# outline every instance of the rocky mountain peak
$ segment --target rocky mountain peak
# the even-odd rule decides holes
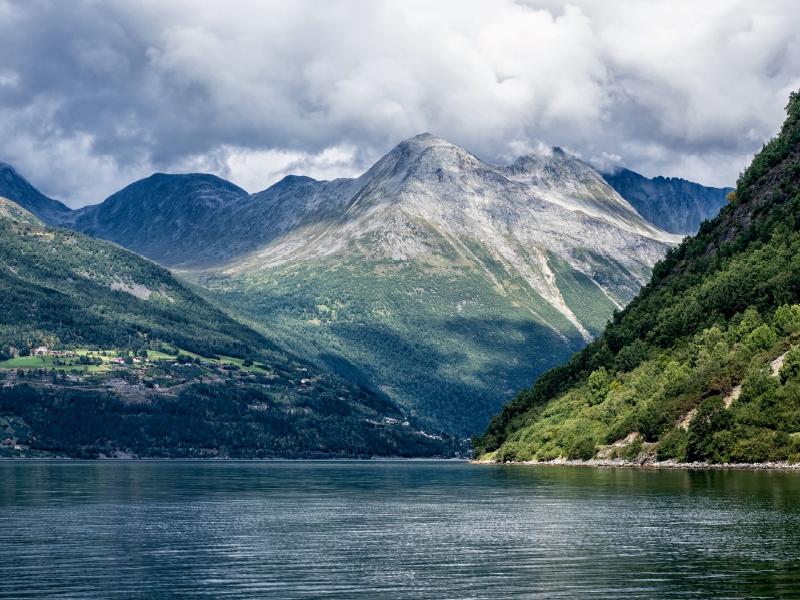
[[[365,186],[379,186],[389,193],[395,192],[401,184],[410,180],[422,182],[441,180],[445,173],[452,173],[460,171],[469,166],[475,167],[481,164],[479,160],[462,148],[429,133],[424,133],[405,140],[399,144],[359,178]]]

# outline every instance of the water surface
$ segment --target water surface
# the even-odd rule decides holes
[[[0,465],[0,598],[391,598],[800,598],[800,473],[774,472],[641,470],[537,466],[487,467],[448,462],[131,462],[6,461]]]

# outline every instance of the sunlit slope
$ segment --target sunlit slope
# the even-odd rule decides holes
[[[531,390],[520,393],[493,418],[485,434],[474,442],[478,456],[511,461],[565,457],[586,459],[596,456],[609,458],[699,460],[729,462],[797,461],[800,457],[800,214],[800,97],[792,93],[787,118],[778,137],[765,146],[740,178],[732,200],[713,221],[704,223],[695,237],[689,238],[654,267],[652,280],[606,329],[602,336],[566,363],[538,377]]]
[[[388,259],[365,261],[363,256],[341,254],[204,283],[263,324],[282,344],[346,377],[378,389],[428,423],[467,435],[487,421],[495,406],[513,394],[529,378],[571,355],[584,342],[579,330],[535,293],[507,276],[502,289],[472,263],[437,265],[429,261],[413,260],[400,263]],[[608,302],[599,290],[595,300]]]
[[[216,352],[232,355],[258,354],[275,350],[276,346],[261,335],[235,321],[192,292],[167,270],[121,247],[65,229],[48,227],[29,213],[6,199],[0,199],[0,298],[0,344],[20,348],[48,343],[51,347],[56,339],[62,344],[130,347],[134,342],[141,346],[148,338],[172,342],[186,349],[208,354]]]

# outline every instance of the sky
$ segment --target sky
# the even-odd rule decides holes
[[[795,1],[677,0],[593,0],[569,2],[525,0],[238,0],[0,0],[0,160],[11,164],[41,191],[74,207],[96,203],[130,183],[153,173],[211,172],[255,193],[292,173],[325,179],[358,175],[402,140],[427,131],[461,146],[488,163],[504,164],[521,155],[557,145],[604,170],[624,166],[648,176],[678,176],[711,186],[730,186],[762,145],[778,132],[790,92],[800,88],[800,3]]]

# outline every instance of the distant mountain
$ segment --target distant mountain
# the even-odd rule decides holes
[[[650,276],[651,266],[681,239],[650,224],[591,167],[556,147],[546,154],[524,156],[506,167],[486,164],[462,148],[425,133],[401,143],[359,178],[321,181],[291,175],[263,192],[250,195],[218,178],[201,175],[157,175],[133,184],[101,204],[76,211],[62,222],[85,233],[120,243],[223,295],[295,353],[383,393],[433,427],[468,434],[482,427],[501,403],[542,371],[567,358],[601,332],[612,312],[626,305]]]
[[[788,114],[779,135],[768,142],[738,179],[736,191],[718,215],[654,266],[652,280],[623,311],[617,312],[600,337],[568,361],[543,374],[493,417],[483,437],[473,439],[477,454],[488,460],[507,462],[568,458],[586,460],[596,457],[645,465],[657,459],[682,462],[743,463],[783,462],[794,465],[800,457],[800,219],[800,91],[790,94]]]
[[[226,215],[231,208],[248,197],[247,191],[214,175],[202,174],[171,175],[155,174],[147,178],[136,182],[111,196],[101,204],[80,209],[62,217],[60,224],[98,238],[110,240],[166,265],[172,265],[189,260],[214,260],[212,249],[218,244],[215,239],[218,235],[223,243],[230,241],[222,229],[227,223]]]
[[[335,457],[453,455],[453,441],[424,431],[390,400],[296,358],[262,335],[230,317],[158,265],[116,245],[66,229],[50,227],[14,203],[0,197],[0,414],[13,417],[15,432],[4,431],[39,455],[57,453],[82,457],[121,454],[141,456]],[[27,356],[40,347],[63,354]]]
[[[603,174],[603,178],[648,221],[666,231],[676,234],[692,234],[696,233],[702,221],[714,218],[725,203],[725,196],[734,189],[708,187],[679,178],[657,177],[650,179],[624,168],[611,173]]]
[[[50,224],[55,224],[71,213],[71,209],[59,201],[51,199],[40,192],[35,188],[10,165],[0,162],[0,197],[7,198],[28,211],[44,222]]]

